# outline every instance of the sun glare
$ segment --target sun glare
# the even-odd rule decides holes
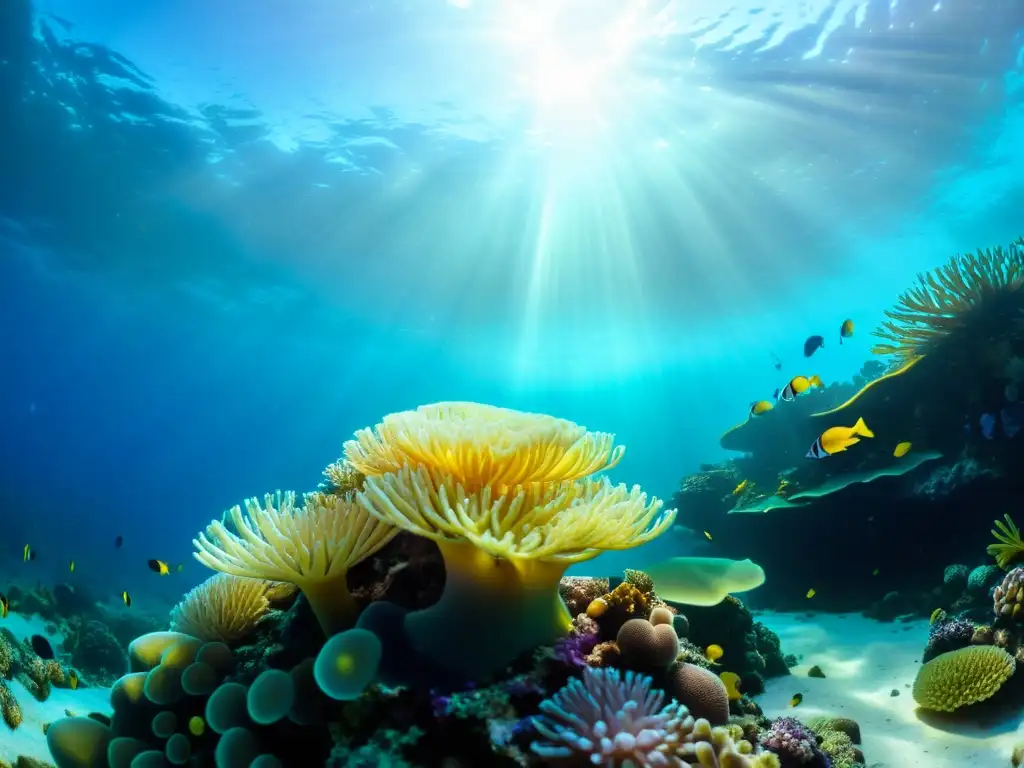
[[[636,9],[644,3],[622,2],[620,10],[613,14],[595,14],[588,11],[586,4],[569,0],[546,2],[508,2],[505,37],[515,60],[517,82],[544,120],[555,117],[591,119],[598,113],[609,109],[616,98],[630,55],[641,36],[638,26]]]

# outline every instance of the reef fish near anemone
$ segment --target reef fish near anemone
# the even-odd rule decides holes
[[[794,377],[787,384],[778,394],[776,398],[783,401],[790,402],[796,399],[796,397],[808,391],[813,387],[822,387],[822,381],[819,376],[815,375],[808,377],[799,375]]]
[[[750,591],[762,585],[765,580],[764,570],[750,559],[734,560],[723,558],[677,557],[643,568],[653,581],[659,597],[670,602],[706,607],[717,605],[731,593]]]
[[[749,415],[752,417],[760,416],[770,411],[774,408],[774,404],[767,400],[760,400],[752,403],[750,408]]]
[[[858,418],[857,422],[851,427],[838,426],[827,429],[819,436],[806,454],[806,458],[820,459],[844,451],[849,447],[859,442],[861,437],[873,438],[874,434],[867,426],[863,418]]]
[[[817,335],[812,335],[805,340],[803,347],[804,356],[809,358],[820,348],[824,348],[824,340],[823,336]]]
[[[849,338],[853,336],[854,332],[854,324],[851,319],[847,319],[841,324],[839,338],[839,343],[842,344],[844,338]]]

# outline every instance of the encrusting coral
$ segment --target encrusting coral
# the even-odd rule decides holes
[[[196,559],[213,570],[239,577],[292,583],[303,592],[327,636],[351,626],[356,617],[357,607],[348,590],[346,576],[352,566],[380,550],[398,530],[371,517],[351,497],[318,492],[305,495],[302,506],[297,505],[295,493],[274,494],[266,494],[263,505],[255,498],[245,501],[246,513],[237,505],[226,514],[234,530],[215,520],[194,541]]]
[[[569,565],[598,556],[602,551],[628,549],[652,540],[670,527],[676,512],[661,513],[661,502],[633,488],[585,477],[616,465],[623,453],[609,434],[595,433],[562,419],[472,403],[441,403],[387,416],[375,429],[360,430],[345,446],[346,461],[367,478],[357,501],[378,520],[436,542],[445,561],[446,581],[441,600],[432,607],[400,616],[395,606],[375,602],[360,618],[359,626],[403,635],[407,649],[390,654],[385,642],[385,658],[414,653],[420,674],[431,666],[462,679],[484,679],[530,648],[552,643],[569,629],[571,618],[558,594],[560,580]]]
[[[245,578],[219,572],[188,592],[171,612],[170,623],[172,630],[193,636],[206,641],[221,641],[227,643],[234,643],[250,634],[259,620],[266,614],[270,606],[268,595],[274,583],[259,579]]]

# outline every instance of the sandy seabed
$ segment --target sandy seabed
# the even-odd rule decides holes
[[[784,652],[801,658],[791,676],[769,680],[765,694],[755,697],[768,717],[788,716],[804,719],[820,715],[846,716],[860,723],[867,766],[882,768],[1009,768],[1012,747],[1024,738],[1024,727],[1021,722],[1024,705],[1015,709],[981,710],[962,716],[919,712],[910,693],[928,635],[928,621],[922,620],[905,623],[882,623],[853,614],[784,614],[765,612],[756,617],[780,635]],[[825,679],[807,677],[808,669],[817,664],[826,675]],[[803,694],[803,701],[795,709],[788,704],[795,693]]]
[[[22,684],[16,681],[6,681],[21,708],[23,717],[22,724],[13,732],[0,720],[0,760],[13,764],[18,756],[32,757],[49,762],[51,758],[43,731],[44,724],[64,717],[66,710],[78,715],[85,715],[95,711],[108,713],[110,709],[110,688],[81,688],[74,690],[53,687],[51,694],[44,703],[37,701]],[[55,647],[62,641],[62,636],[45,633],[43,621],[37,617],[24,618],[11,612],[0,624],[20,639],[36,634],[45,635]]]

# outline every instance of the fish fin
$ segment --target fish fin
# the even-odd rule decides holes
[[[860,417],[855,424],[853,430],[854,433],[863,437],[873,438],[874,434],[866,424],[862,416]]]

